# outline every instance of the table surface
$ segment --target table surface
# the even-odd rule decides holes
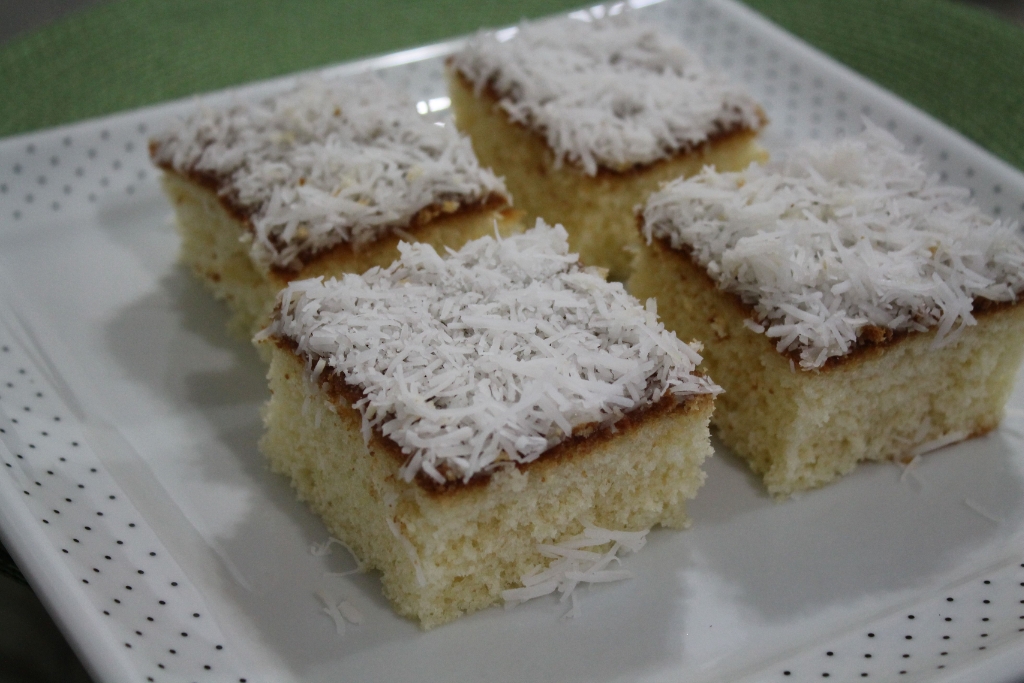
[[[475,3],[464,0],[386,0],[370,3],[300,0],[288,3],[271,0],[121,0],[96,6],[6,44],[0,52],[0,136],[35,130],[277,75],[437,41],[488,26],[498,26],[579,6],[578,0],[511,0],[500,3]],[[1024,30],[988,12],[945,0],[745,0],[754,9],[981,144],[1013,165],[1024,167]]]
[[[443,40],[487,26],[492,27],[576,8],[579,0],[511,0],[500,3],[475,3],[464,0],[385,0],[375,3],[250,0],[120,0],[90,7],[5,43],[0,53],[0,138],[301,70]],[[1024,29],[983,10],[942,0],[743,0],[773,21],[952,127],[1016,167],[1024,167]],[[11,658],[16,648],[9,636],[0,637],[0,681],[87,680],[74,665],[30,667]],[[0,546],[0,572],[5,606],[32,600],[27,587],[9,585],[24,579]],[[46,625],[30,629],[37,639],[60,639]],[[44,656],[69,656],[58,641]],[[12,617],[0,612],[0,620],[10,626]]]

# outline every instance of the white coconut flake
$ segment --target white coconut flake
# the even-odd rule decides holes
[[[364,619],[363,613],[350,602],[334,592],[322,587],[314,590],[314,594],[323,604],[321,611],[330,617],[334,623],[338,635],[344,637],[346,630],[346,622],[355,625],[361,624]]]
[[[1005,422],[1001,425],[1001,429],[1010,434],[1020,439],[1024,439],[1024,427]]]
[[[560,602],[571,601],[570,611],[563,615],[563,619],[577,618],[580,614],[576,599],[575,590],[580,583],[604,583],[620,581],[633,578],[633,574],[627,570],[606,568],[613,562],[620,563],[619,552],[637,552],[644,546],[649,530],[635,532],[615,531],[587,525],[583,534],[563,540],[556,544],[538,544],[537,548],[542,556],[555,559],[546,569],[525,575],[521,578],[522,588],[507,589],[501,593],[506,609],[527,601],[557,592],[561,593]],[[582,550],[586,548],[600,548],[610,545],[604,552]]]
[[[343,616],[338,608],[336,597],[328,594],[324,589],[319,588],[314,591],[315,596],[324,604],[320,611],[330,616],[335,625],[337,634],[342,637],[345,635],[345,621]]]
[[[366,570],[366,565],[358,556],[348,544],[334,537],[330,537],[322,543],[313,543],[310,547],[310,553],[316,557],[324,557],[332,554],[332,545],[336,544],[346,550],[356,565],[354,569],[342,572],[328,572],[328,574],[335,576],[346,576],[358,573],[364,573]]]
[[[413,567],[417,583],[421,587],[426,586],[427,582],[418,554],[417,550],[413,543],[403,534],[395,518],[395,513],[397,506],[398,499],[397,495],[392,493],[385,498],[385,506],[387,510],[385,517],[385,521],[389,529],[402,546],[410,560]]]
[[[657,237],[690,254],[723,290],[737,294],[751,309],[780,352],[798,352],[802,369],[813,369],[854,348],[862,331],[870,327],[897,332],[936,331],[936,345],[952,343],[965,328],[977,324],[972,313],[974,299],[1013,303],[1024,289],[1024,242],[1015,223],[992,219],[970,201],[968,190],[944,185],[926,170],[923,160],[906,152],[897,139],[868,121],[863,135],[831,144],[805,143],[781,161],[735,173],[718,173],[708,167],[692,179],[673,181],[650,198],[643,212],[647,240]]]
[[[401,259],[386,269],[374,268],[362,275],[346,275],[342,281],[317,279],[293,282],[279,294],[279,313],[271,324],[272,336],[291,340],[310,371],[321,362],[363,395],[353,406],[362,414],[364,439],[374,430],[393,440],[409,458],[401,474],[408,481],[421,472],[438,482],[465,480],[510,462],[528,463],[584,425],[612,425],[628,412],[653,405],[668,396],[676,400],[721,391],[708,378],[693,373],[702,357],[668,330],[619,285],[579,268],[576,255],[568,252],[565,229],[538,221],[536,228],[508,239],[484,237],[443,258],[428,244],[400,244]]]
[[[966,439],[970,436],[970,432],[966,431],[954,431],[937,438],[918,445],[913,451],[915,458],[920,455],[926,454],[952,444],[957,443]]]
[[[347,600],[343,600],[337,604],[338,610],[345,620],[355,625],[360,625],[364,619],[362,612]]]
[[[216,181],[220,195],[248,215],[254,232],[250,252],[256,265],[296,269],[304,256],[344,243],[360,248],[389,232],[407,227],[418,212],[432,206],[445,213],[507,194],[502,182],[488,169],[481,168],[468,141],[450,126],[437,127],[417,114],[412,100],[369,77],[351,81],[308,80],[290,92],[255,103],[241,102],[219,109],[204,106],[152,141],[154,162],[184,175],[196,175]]]
[[[894,462],[901,468],[900,481],[901,484],[911,481],[915,484],[918,489],[923,488],[923,483],[917,475],[917,469],[921,463],[922,459],[920,454],[916,454],[910,459],[905,461],[894,458]]]
[[[984,506],[969,498],[965,498],[964,501],[965,506],[981,516],[996,524],[1002,524],[1003,519],[987,510]]]
[[[579,618],[580,614],[577,597],[575,592],[570,594],[570,602],[571,606],[569,610],[562,616],[562,620],[575,619]]]
[[[312,543],[309,548],[310,554],[316,557],[324,557],[332,554],[331,545],[335,543],[344,546],[342,542],[330,536],[327,540],[321,543]]]
[[[511,37],[500,32],[477,34],[453,60],[453,65],[478,91],[494,94],[510,119],[541,133],[556,156],[556,163],[567,162],[582,167],[587,174],[594,175],[600,166],[618,171],[640,164],[648,164],[697,147],[719,134],[741,129],[758,130],[764,123],[763,112],[752,97],[717,73],[707,69],[698,58],[674,38],[626,14],[587,22],[564,18],[521,24]]]
[[[765,327],[749,319],[744,319],[743,324],[745,327],[758,334],[763,334],[765,331]]]

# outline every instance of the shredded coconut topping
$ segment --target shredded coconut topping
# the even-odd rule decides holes
[[[521,24],[513,38],[504,40],[505,33],[478,33],[454,59],[454,68],[473,84],[478,94],[486,90],[495,95],[511,119],[543,134],[559,165],[564,161],[581,166],[588,175],[595,175],[599,167],[620,170],[660,160],[697,147],[714,136],[741,129],[758,130],[763,124],[763,111],[749,95],[705,67],[699,59],[675,39],[626,15],[588,21],[566,18]]]
[[[386,269],[374,268],[361,275],[346,275],[342,281],[317,279],[292,282],[279,296],[279,312],[264,335],[292,340],[306,361],[311,384],[320,385],[329,371],[363,393],[354,405],[362,414],[364,439],[375,429],[395,441],[410,458],[401,472],[407,481],[421,471],[439,483],[468,479],[508,461],[530,462],[580,428],[612,424],[627,412],[655,404],[668,394],[679,398],[720,391],[709,379],[692,373],[702,357],[658,322],[652,299],[645,309],[617,283],[609,283],[594,271],[579,267],[576,254],[569,254],[565,229],[538,221],[536,227],[517,237],[477,239],[443,259],[429,245],[400,243],[401,258]]]
[[[992,219],[971,202],[967,189],[946,186],[926,171],[923,160],[906,152],[896,138],[869,122],[863,135],[828,145],[809,143],[795,149],[787,160],[737,173],[718,173],[709,169],[688,180],[674,181],[650,197],[643,214],[645,236],[666,239],[673,248],[687,250],[721,288],[738,295],[757,317],[748,328],[776,339],[779,352],[799,351],[801,368],[820,368],[828,359],[851,352],[861,336],[936,329],[936,345],[954,341],[965,327],[977,324],[972,314],[975,299],[1013,303],[1024,288],[1024,244],[1016,224]]]
[[[152,142],[154,161],[184,175],[192,174],[215,181],[220,195],[248,215],[254,231],[250,255],[258,265],[294,269],[301,266],[301,257],[344,243],[360,247],[395,229],[405,227],[425,208],[440,213],[455,211],[462,206],[481,203],[496,195],[506,198],[504,184],[488,169],[481,168],[467,139],[459,136],[451,126],[436,126],[419,116],[410,101],[376,80],[364,79],[354,82],[307,81],[289,93],[254,103],[239,103],[221,110],[204,107]]]

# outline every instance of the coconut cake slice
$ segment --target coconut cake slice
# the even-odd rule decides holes
[[[683,337],[703,340],[708,371],[724,389],[713,420],[724,442],[761,474],[770,493],[785,496],[829,482],[864,460],[909,459],[930,449],[989,432],[998,425],[1024,350],[1024,244],[1017,225],[992,219],[970,202],[968,190],[946,186],[887,132],[870,124],[861,136],[827,145],[810,142],[792,151],[786,160],[734,174],[706,170],[692,179],[674,182],[650,197],[638,220],[650,245],[640,252],[628,289],[638,297],[657,296],[665,324]]]
[[[389,267],[338,279],[293,281],[280,294],[277,312],[259,342],[273,349],[269,377],[272,396],[264,412],[266,431],[260,445],[275,471],[289,475],[300,497],[319,513],[331,533],[348,545],[366,566],[380,571],[384,591],[397,611],[429,628],[494,603],[552,561],[540,548],[601,529],[609,540],[618,532],[639,532],[658,524],[678,528],[688,525],[684,504],[703,483],[702,463],[711,452],[708,428],[717,386],[695,370],[701,356],[658,323],[651,301],[646,308],[595,270],[581,267],[567,246],[565,230],[539,223],[534,229],[510,238],[481,238],[443,256],[426,244],[400,244],[401,258]]]
[[[632,255],[627,250],[639,246],[632,210],[664,181],[696,173],[707,164],[723,170],[738,170],[767,156],[754,139],[767,120],[762,109],[750,95],[707,67],[677,39],[626,14],[597,20],[585,12],[588,22],[571,17],[522,24],[514,29],[477,35],[449,61],[448,75],[456,126],[469,134],[480,160],[503,175],[519,209],[567,227],[571,248],[587,263],[609,268],[611,279],[622,280],[628,275]]]
[[[518,230],[503,183],[476,160],[468,141],[451,128],[434,125],[416,113],[413,103],[373,78],[351,82],[308,80],[286,93],[256,102],[239,102],[221,109],[202,106],[150,142],[152,161],[164,170],[163,186],[174,208],[182,239],[181,258],[219,298],[227,300],[234,312],[232,327],[248,336],[266,324],[278,290],[293,279],[360,271],[395,260],[399,239],[426,241],[440,248],[494,232],[496,221],[501,231]]]

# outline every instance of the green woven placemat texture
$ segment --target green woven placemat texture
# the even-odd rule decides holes
[[[974,7],[942,0],[745,0],[748,4],[783,27],[969,137],[1016,167],[1024,169],[1024,29]]]
[[[0,51],[0,136],[42,128],[254,80],[450,38],[486,26],[500,26],[577,7],[580,0],[509,0],[505,2],[474,2],[470,0],[380,0],[373,2],[238,0],[119,0],[83,12],[11,43]],[[945,0],[745,0],[751,6],[799,36],[967,135],[1010,163],[1024,169],[1024,30],[977,9]]]

